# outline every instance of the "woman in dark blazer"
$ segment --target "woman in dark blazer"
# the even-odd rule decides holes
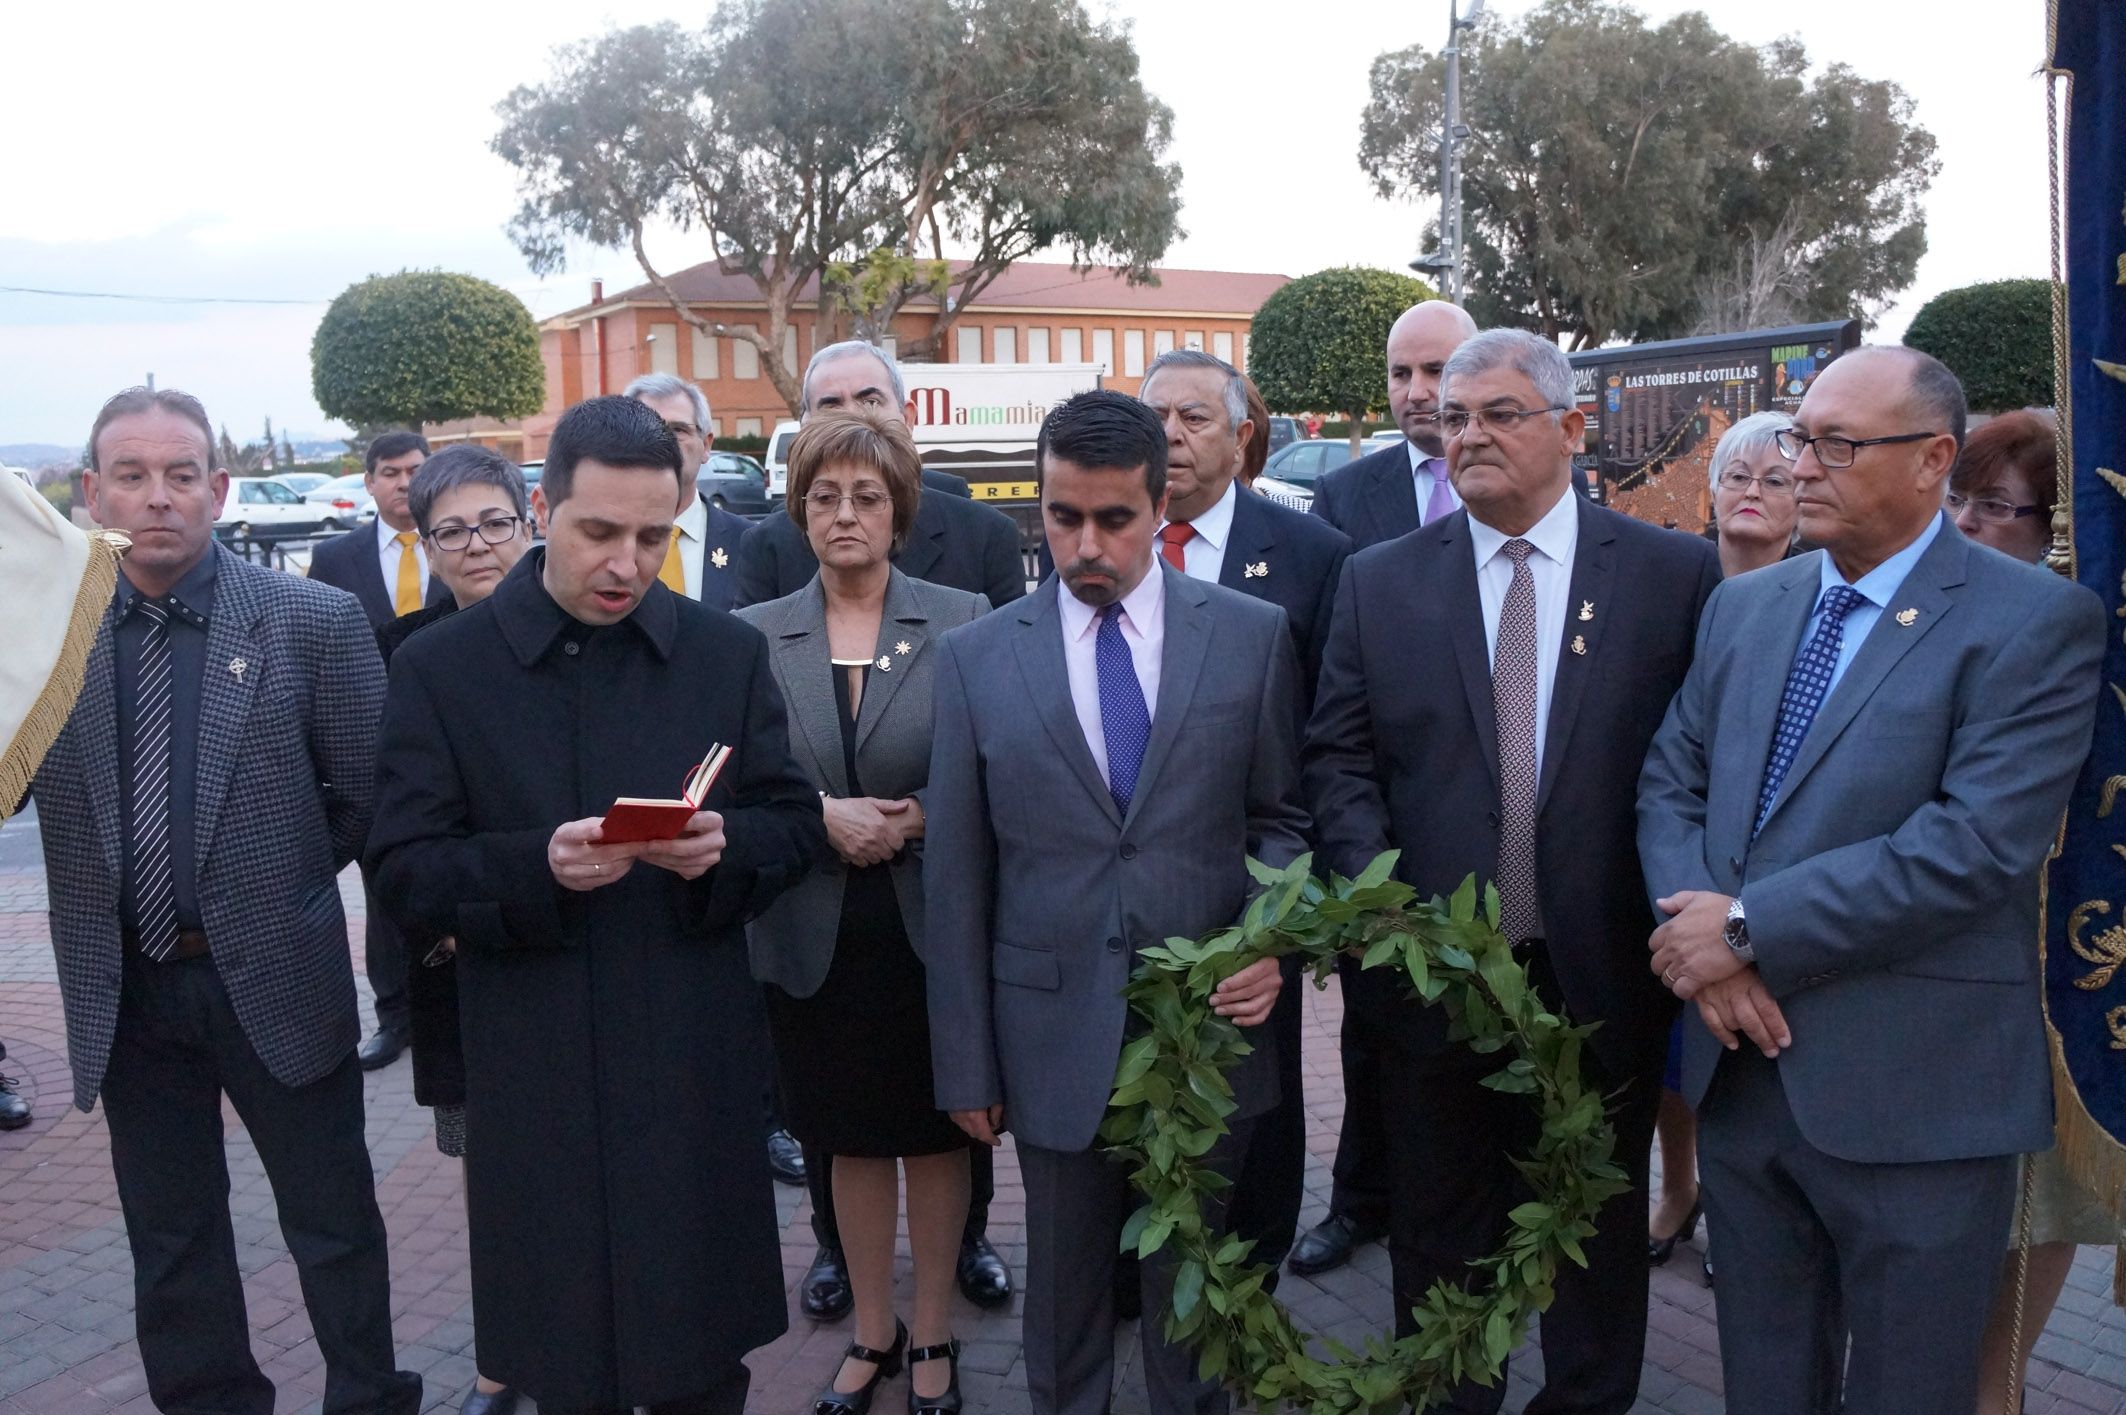
[[[767,986],[770,1023],[788,1126],[810,1151],[832,1155],[832,1200],[854,1296],[856,1337],[835,1379],[813,1404],[814,1415],[863,1415],[880,1382],[911,1366],[909,1410],[934,1415],[961,1407],[949,1306],[969,1198],[968,1141],[934,1103],[924,970],[920,846],[932,724],[933,639],[988,610],[985,597],[906,577],[888,559],[912,526],[921,483],[918,454],[905,425],[875,412],[814,414],[791,445],[787,505],[821,564],[817,577],[792,595],[737,611],[770,641],[772,671],[787,706],[793,755],[818,787],[835,860],[793,887],[747,929],[754,971]],[[903,1168],[916,1293],[911,1336],[892,1311],[892,1266]]]

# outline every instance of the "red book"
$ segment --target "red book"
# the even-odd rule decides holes
[[[708,794],[732,751],[729,746],[713,745],[704,760],[689,774],[682,796],[676,799],[618,797],[603,817],[600,844],[670,840],[679,837]]]

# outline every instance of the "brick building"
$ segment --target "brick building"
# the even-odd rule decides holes
[[[961,363],[1100,363],[1108,386],[1135,393],[1145,367],[1159,354],[1180,346],[1205,349],[1246,370],[1248,327],[1257,308],[1289,278],[1282,275],[1161,269],[1156,285],[1133,286],[1108,271],[1075,272],[1066,264],[1018,262],[994,282],[947,333],[941,359]],[[751,345],[729,337],[709,338],[681,320],[657,287],[645,283],[609,296],[594,282],[592,303],[548,319],[540,327],[548,395],[543,411],[514,424],[486,420],[429,426],[431,442],[478,441],[524,461],[542,459],[550,430],[565,407],[598,393],[618,393],[639,373],[667,372],[695,381],[709,398],[718,437],[764,435],[790,414]],[[672,287],[689,306],[720,323],[766,329],[766,308],[750,278],[722,273],[710,262],[669,276]],[[817,285],[797,300],[784,341],[784,360],[797,371],[814,350]],[[936,305],[925,300],[900,312],[889,347],[911,344],[930,330]],[[848,337],[845,317],[834,337]]]

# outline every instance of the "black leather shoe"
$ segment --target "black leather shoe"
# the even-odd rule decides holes
[[[31,1105],[14,1090],[14,1082],[8,1077],[0,1076],[0,1130],[15,1130],[27,1125],[32,1117]]]
[[[1385,1229],[1377,1225],[1364,1224],[1348,1216],[1332,1212],[1300,1238],[1287,1258],[1287,1267],[1296,1274],[1305,1276],[1329,1271],[1347,1264],[1357,1246],[1383,1238]]]
[[[819,1322],[835,1321],[847,1315],[853,1307],[853,1294],[841,1251],[838,1247],[821,1246],[800,1285],[801,1309],[807,1317]]]
[[[767,1150],[771,1173],[776,1181],[789,1185],[803,1187],[807,1182],[807,1170],[801,1145],[786,1129],[776,1129],[767,1136]]]
[[[1007,1303],[1012,1296],[1013,1284],[1008,1267],[984,1235],[964,1236],[957,1263],[958,1285],[966,1299],[980,1307],[995,1308]]]
[[[874,1363],[874,1371],[862,1386],[852,1392],[837,1391],[832,1383],[815,1398],[812,1408],[814,1415],[867,1415],[880,1383],[897,1375],[902,1370],[907,1341],[906,1329],[897,1318],[895,1340],[889,1349],[881,1351],[853,1342],[846,1348],[844,1359]]]
[[[406,1034],[397,1030],[381,1027],[359,1047],[357,1055],[360,1067],[366,1071],[378,1070],[390,1065],[401,1055],[407,1044]]]
[[[496,1392],[480,1392],[476,1386],[460,1407],[459,1415],[512,1415],[518,1404],[519,1392],[512,1388],[505,1388]]]
[[[911,1348],[907,1354],[907,1363],[910,1370],[910,1388],[908,1394],[908,1415],[958,1415],[963,1407],[958,1368],[959,1342],[955,1339],[942,1344]],[[947,1388],[941,1395],[929,1397],[919,1396],[914,1389],[914,1367],[921,1362],[940,1359],[949,1361],[949,1376]]]
[[[1696,1232],[1701,1217],[1702,1197],[1695,1199],[1680,1228],[1676,1233],[1663,1237],[1649,1237],[1649,1266],[1661,1266],[1669,1260],[1679,1243],[1687,1243]]]

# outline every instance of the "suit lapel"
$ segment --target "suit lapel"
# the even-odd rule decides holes
[[[1748,675],[1749,689],[1742,706],[1743,722],[1741,744],[1750,768],[1757,772],[1746,798],[1749,816],[1743,823],[1745,841],[1754,822],[1756,796],[1765,766],[1769,759],[1785,684],[1819,592],[1821,552],[1798,557],[1766,572],[1781,576],[1781,594],[1768,608],[1761,652],[1755,652]]]
[[[925,487],[919,498],[917,512],[906,544],[893,563],[903,574],[920,579],[927,578],[942,557],[946,533],[945,514],[940,508],[938,498],[948,494]]]
[[[1237,496],[1218,581],[1221,586],[1259,598],[1269,598],[1265,577],[1249,578],[1246,570],[1252,565],[1271,566],[1277,537],[1270,517],[1264,514],[1254,494],[1242,490]]]
[[[1015,639],[1016,658],[1032,704],[1067,765],[1112,824],[1119,828],[1122,822],[1112,796],[1092,756],[1076,714],[1064,654],[1057,596],[1064,592],[1053,575],[1022,601],[1017,611],[1021,628]]]
[[[367,588],[367,600],[373,610],[380,607],[384,621],[397,617],[395,598],[390,588],[385,583],[381,567],[379,533],[373,524],[368,527],[357,527],[350,545],[356,556],[355,572],[359,583]]]
[[[830,666],[824,591],[816,577],[784,611],[783,621],[772,629],[776,671],[791,714],[814,759],[820,775],[836,796],[846,796],[850,788],[845,767],[839,715],[830,674],[844,670]]]
[[[1366,492],[1369,509],[1384,532],[1382,539],[1396,538],[1418,528],[1420,524],[1420,509],[1416,504],[1415,481],[1410,469],[1407,451],[1401,446],[1384,449],[1380,464],[1368,479]]]
[[[92,812],[111,876],[115,880],[123,877],[123,829],[115,682],[115,598],[112,610],[108,611],[85,665],[83,687],[72,717],[80,725],[80,747]]]
[[[735,573],[732,567],[740,540],[748,526],[741,519],[709,506],[696,583],[700,588],[698,601],[716,609],[729,610],[735,596]]]
[[[1554,675],[1536,807],[1539,817],[1567,750],[1572,729],[1589,681],[1600,661],[1599,650],[1605,628],[1617,615],[1612,587],[1616,530],[1596,507],[1575,497],[1579,526],[1572,574],[1567,594],[1563,634]],[[1580,606],[1597,606],[1592,618],[1578,618]],[[1577,640],[1581,651],[1572,650]]]
[[[894,571],[889,582],[874,651],[874,664],[892,665],[871,674],[859,709],[855,745],[860,753],[925,648],[927,617],[905,575]]]
[[[195,856],[203,866],[211,851],[216,825],[238,757],[257,684],[271,671],[295,673],[295,665],[273,664],[254,634],[264,613],[253,576],[276,573],[255,568],[228,552],[217,547],[216,589],[200,689],[199,753],[195,769]],[[371,573],[381,578],[373,553],[369,558]]]
[[[1945,524],[1879,616],[1847,670],[1820,707],[1786,775],[1771,811],[1775,815],[1907,653],[1924,639],[1953,607],[1953,598],[1945,592],[1964,583],[1964,565],[1969,546]],[[1900,621],[1899,614],[1916,610],[1910,624]]]
[[[1492,693],[1491,670],[1473,554],[1470,547],[1466,512],[1458,512],[1438,523],[1445,552],[1439,559],[1434,594],[1445,618],[1477,740],[1495,786],[1499,780],[1496,710]]]
[[[1137,805],[1149,794],[1189,713],[1212,638],[1212,619],[1205,607],[1209,598],[1201,584],[1157,562],[1153,570],[1166,575],[1160,688],[1148,743],[1132,799],[1131,817],[1137,813]]]

